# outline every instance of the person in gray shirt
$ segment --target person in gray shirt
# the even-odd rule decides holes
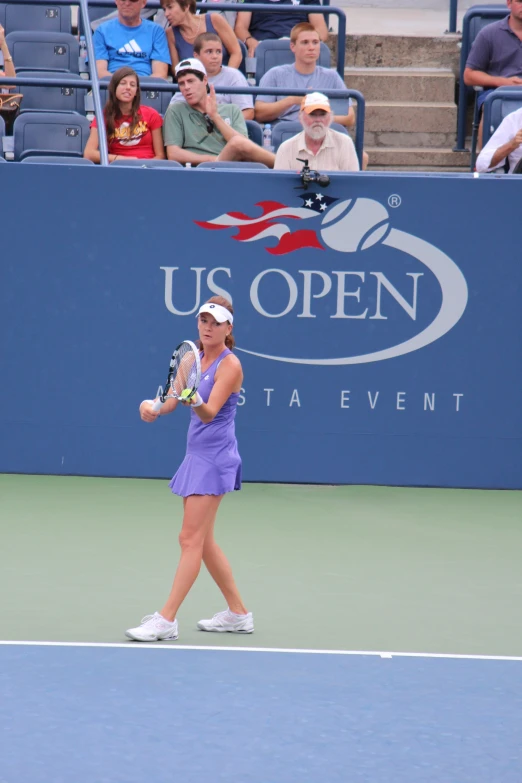
[[[303,21],[292,28],[290,40],[290,48],[296,58],[294,63],[274,67],[265,73],[260,82],[261,87],[275,87],[288,88],[289,92],[294,88],[307,89],[311,91],[320,91],[330,89],[346,89],[346,86],[336,70],[317,65],[320,55],[320,37],[311,24]],[[260,95],[255,103],[255,120],[264,123],[274,123],[278,121],[299,121],[299,113],[303,96],[291,96],[285,97],[265,95]],[[332,99],[330,103],[334,112],[334,122],[350,127],[354,125],[355,118],[350,99]]]
[[[208,83],[216,87],[248,87],[247,81],[243,74],[237,69],[222,65],[223,55],[223,45],[218,35],[214,33],[202,33],[194,40],[194,56],[204,64],[208,77]],[[252,95],[216,93],[217,104],[232,104],[238,106],[242,112],[245,120],[250,120],[254,118],[254,107]],[[173,95],[171,104],[185,100],[180,92]]]
[[[478,104],[481,108],[484,101],[489,94],[498,87],[516,85],[522,85],[522,0],[506,0],[510,13],[504,19],[488,24],[477,34],[468,56],[463,76],[466,85],[483,87],[483,91],[477,96]],[[479,125],[478,148],[482,147],[482,118]]]

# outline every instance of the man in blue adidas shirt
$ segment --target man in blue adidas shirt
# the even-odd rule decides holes
[[[96,30],[93,37],[98,78],[109,76],[121,67],[128,66],[134,69],[138,75],[166,78],[171,61],[165,32],[158,24],[141,18],[141,12],[148,0],[115,0],[118,13],[118,18],[102,23]]]

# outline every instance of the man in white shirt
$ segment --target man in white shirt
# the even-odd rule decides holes
[[[503,167],[507,159],[509,166],[509,172],[511,173],[522,156],[522,108],[507,115],[481,151],[476,162],[476,170],[481,173],[491,172],[498,168]]]
[[[299,119],[303,127],[302,132],[282,143],[277,151],[274,169],[300,171],[303,165],[298,159],[307,159],[311,169],[321,171],[359,171],[359,164],[353,142],[350,137],[346,134],[335,131],[330,128],[333,118],[332,112],[328,98],[321,93],[315,92],[306,96],[302,101]]]
[[[208,78],[208,83],[216,87],[248,87],[247,81],[243,74],[237,69],[222,65],[223,55],[223,45],[218,35],[214,33],[202,33],[194,40],[194,57],[201,61],[205,67]],[[249,95],[216,93],[217,104],[232,104],[238,106],[242,112],[245,120],[254,119],[253,96]],[[172,98],[171,103],[185,100],[180,93],[176,93]]]

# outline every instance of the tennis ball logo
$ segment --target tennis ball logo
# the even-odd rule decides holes
[[[341,252],[355,252],[359,250],[365,250],[381,241],[389,230],[389,216],[385,207],[377,201],[365,198],[343,200],[329,209],[322,222],[321,236],[326,245],[334,250]]]

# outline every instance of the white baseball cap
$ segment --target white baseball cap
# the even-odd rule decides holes
[[[208,302],[199,307],[198,316],[203,313],[207,313],[213,316],[218,323],[224,323],[226,320],[233,324],[233,316],[228,309],[216,303]]]
[[[175,75],[178,76],[180,72],[189,71],[195,71],[200,73],[206,76],[207,74],[205,67],[199,59],[195,58],[188,58],[183,60],[182,60],[176,65],[175,70]]]
[[[314,92],[305,96],[301,104],[301,110],[305,111],[308,114],[316,110],[322,110],[327,112],[331,112],[331,109],[328,97],[319,92]]]

